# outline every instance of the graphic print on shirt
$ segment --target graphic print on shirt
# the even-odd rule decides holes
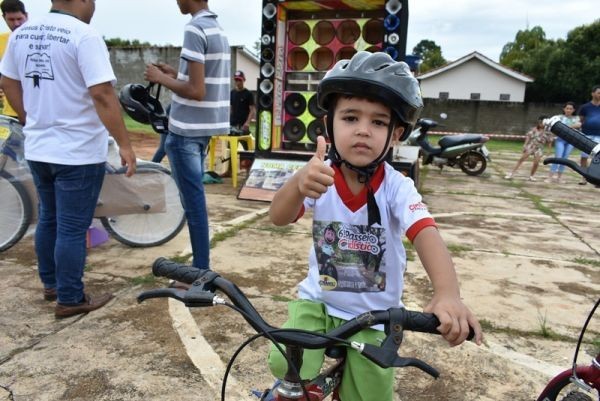
[[[71,40],[67,37],[72,32],[68,29],[51,25],[32,25],[25,26],[18,31],[15,40],[25,40],[30,42],[28,47],[31,52],[26,56],[25,77],[33,79],[34,83],[34,87],[39,87],[42,79],[50,80],[54,80],[54,74],[52,66],[52,61],[48,51],[52,43],[67,45]]]
[[[45,79],[50,80],[54,80],[54,76],[51,59],[49,55],[45,53],[32,53],[27,56],[26,62],[26,66],[25,77],[33,79],[34,83],[34,87],[40,87],[40,80]]]
[[[353,225],[339,222],[319,221],[313,221],[313,239],[315,246],[315,251],[318,264],[321,289],[328,291],[359,292],[378,292],[385,291],[386,280],[383,258],[385,250],[385,230],[380,227],[370,227],[366,225]]]

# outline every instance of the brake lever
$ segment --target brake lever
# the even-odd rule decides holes
[[[190,289],[186,290],[171,288],[166,288],[158,289],[142,292],[137,298],[138,303],[140,303],[147,299],[156,298],[172,298],[181,302],[188,307],[197,307],[212,306],[218,303],[223,303],[220,297],[216,297],[214,293],[209,291],[203,290],[201,286],[197,285],[193,285]]]
[[[592,184],[596,185],[600,185],[600,164],[596,163],[591,164],[586,171],[578,165],[573,161],[568,159],[560,158],[546,158],[543,162],[544,165],[551,164],[555,164],[564,165],[570,168],[579,174]]]
[[[440,374],[439,371],[434,368],[423,361],[416,358],[410,358],[397,356],[392,366],[401,368],[402,367],[415,367],[419,369],[428,374],[436,379],[438,378]]]
[[[178,289],[170,288],[160,288],[162,289],[157,289],[141,292],[137,297],[137,302],[140,303],[148,299],[157,298],[166,298],[166,297],[175,299],[181,302],[185,302],[185,296],[187,291]]]

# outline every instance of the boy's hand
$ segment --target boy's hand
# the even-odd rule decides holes
[[[161,83],[162,78],[166,75],[159,66],[158,66],[154,64],[148,64],[146,67],[144,74],[144,79],[150,82],[155,83]]]
[[[473,328],[475,335],[473,340],[477,345],[481,345],[483,337],[481,327],[478,321],[468,308],[462,302],[459,298],[453,299],[454,298],[438,299],[435,296],[423,311],[433,313],[439,318],[441,324],[437,328],[438,330],[451,346],[460,345],[465,341],[469,333],[469,326]]]
[[[325,138],[320,135],[317,139],[317,148],[315,154],[303,168],[299,172],[298,189],[303,196],[318,199],[322,194],[326,192],[328,187],[332,185],[334,181],[334,169],[324,164],[326,152],[326,145]]]

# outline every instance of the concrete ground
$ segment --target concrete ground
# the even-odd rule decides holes
[[[533,400],[553,373],[569,366],[578,330],[600,292],[600,189],[577,185],[578,178],[570,174],[563,185],[544,183],[545,167],[541,167],[537,182],[526,181],[528,162],[511,182],[503,179],[504,174],[515,164],[518,154],[492,154],[493,160],[482,177],[468,177],[459,170],[422,169],[421,191],[453,256],[461,283],[463,298],[485,325],[486,343],[480,347],[469,344],[450,349],[432,336],[408,335],[402,352],[428,361],[443,373],[436,382],[412,368],[400,371],[396,394],[402,400]],[[189,311],[173,302],[155,299],[138,305],[135,298],[141,291],[166,285],[165,279],[153,279],[149,268],[157,256],[175,257],[186,254],[189,240],[186,229],[172,241],[160,247],[143,249],[128,248],[112,239],[89,252],[85,281],[89,292],[113,291],[117,297],[104,308],[86,315],[55,321],[52,303],[43,301],[30,235],[0,257],[0,400],[219,400],[221,371],[236,348],[251,332],[238,316],[221,308]],[[310,225],[308,218],[287,229],[275,229],[265,216],[266,203],[236,200],[237,189],[226,183],[207,186],[210,222],[216,244],[212,251],[213,269],[238,283],[271,323],[280,324],[285,318],[285,302],[295,296],[295,285],[305,275]],[[227,389],[231,400],[246,400],[249,388],[262,388],[272,380],[264,368],[265,345],[250,347],[233,370],[235,383]],[[409,262],[405,302],[415,310],[425,305],[432,291],[418,260]],[[600,335],[598,323],[591,328],[597,339]]]

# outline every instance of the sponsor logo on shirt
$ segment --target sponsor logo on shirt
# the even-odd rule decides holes
[[[415,212],[421,210],[427,210],[427,206],[422,202],[420,202],[418,203],[409,205],[409,209],[411,212]]]

